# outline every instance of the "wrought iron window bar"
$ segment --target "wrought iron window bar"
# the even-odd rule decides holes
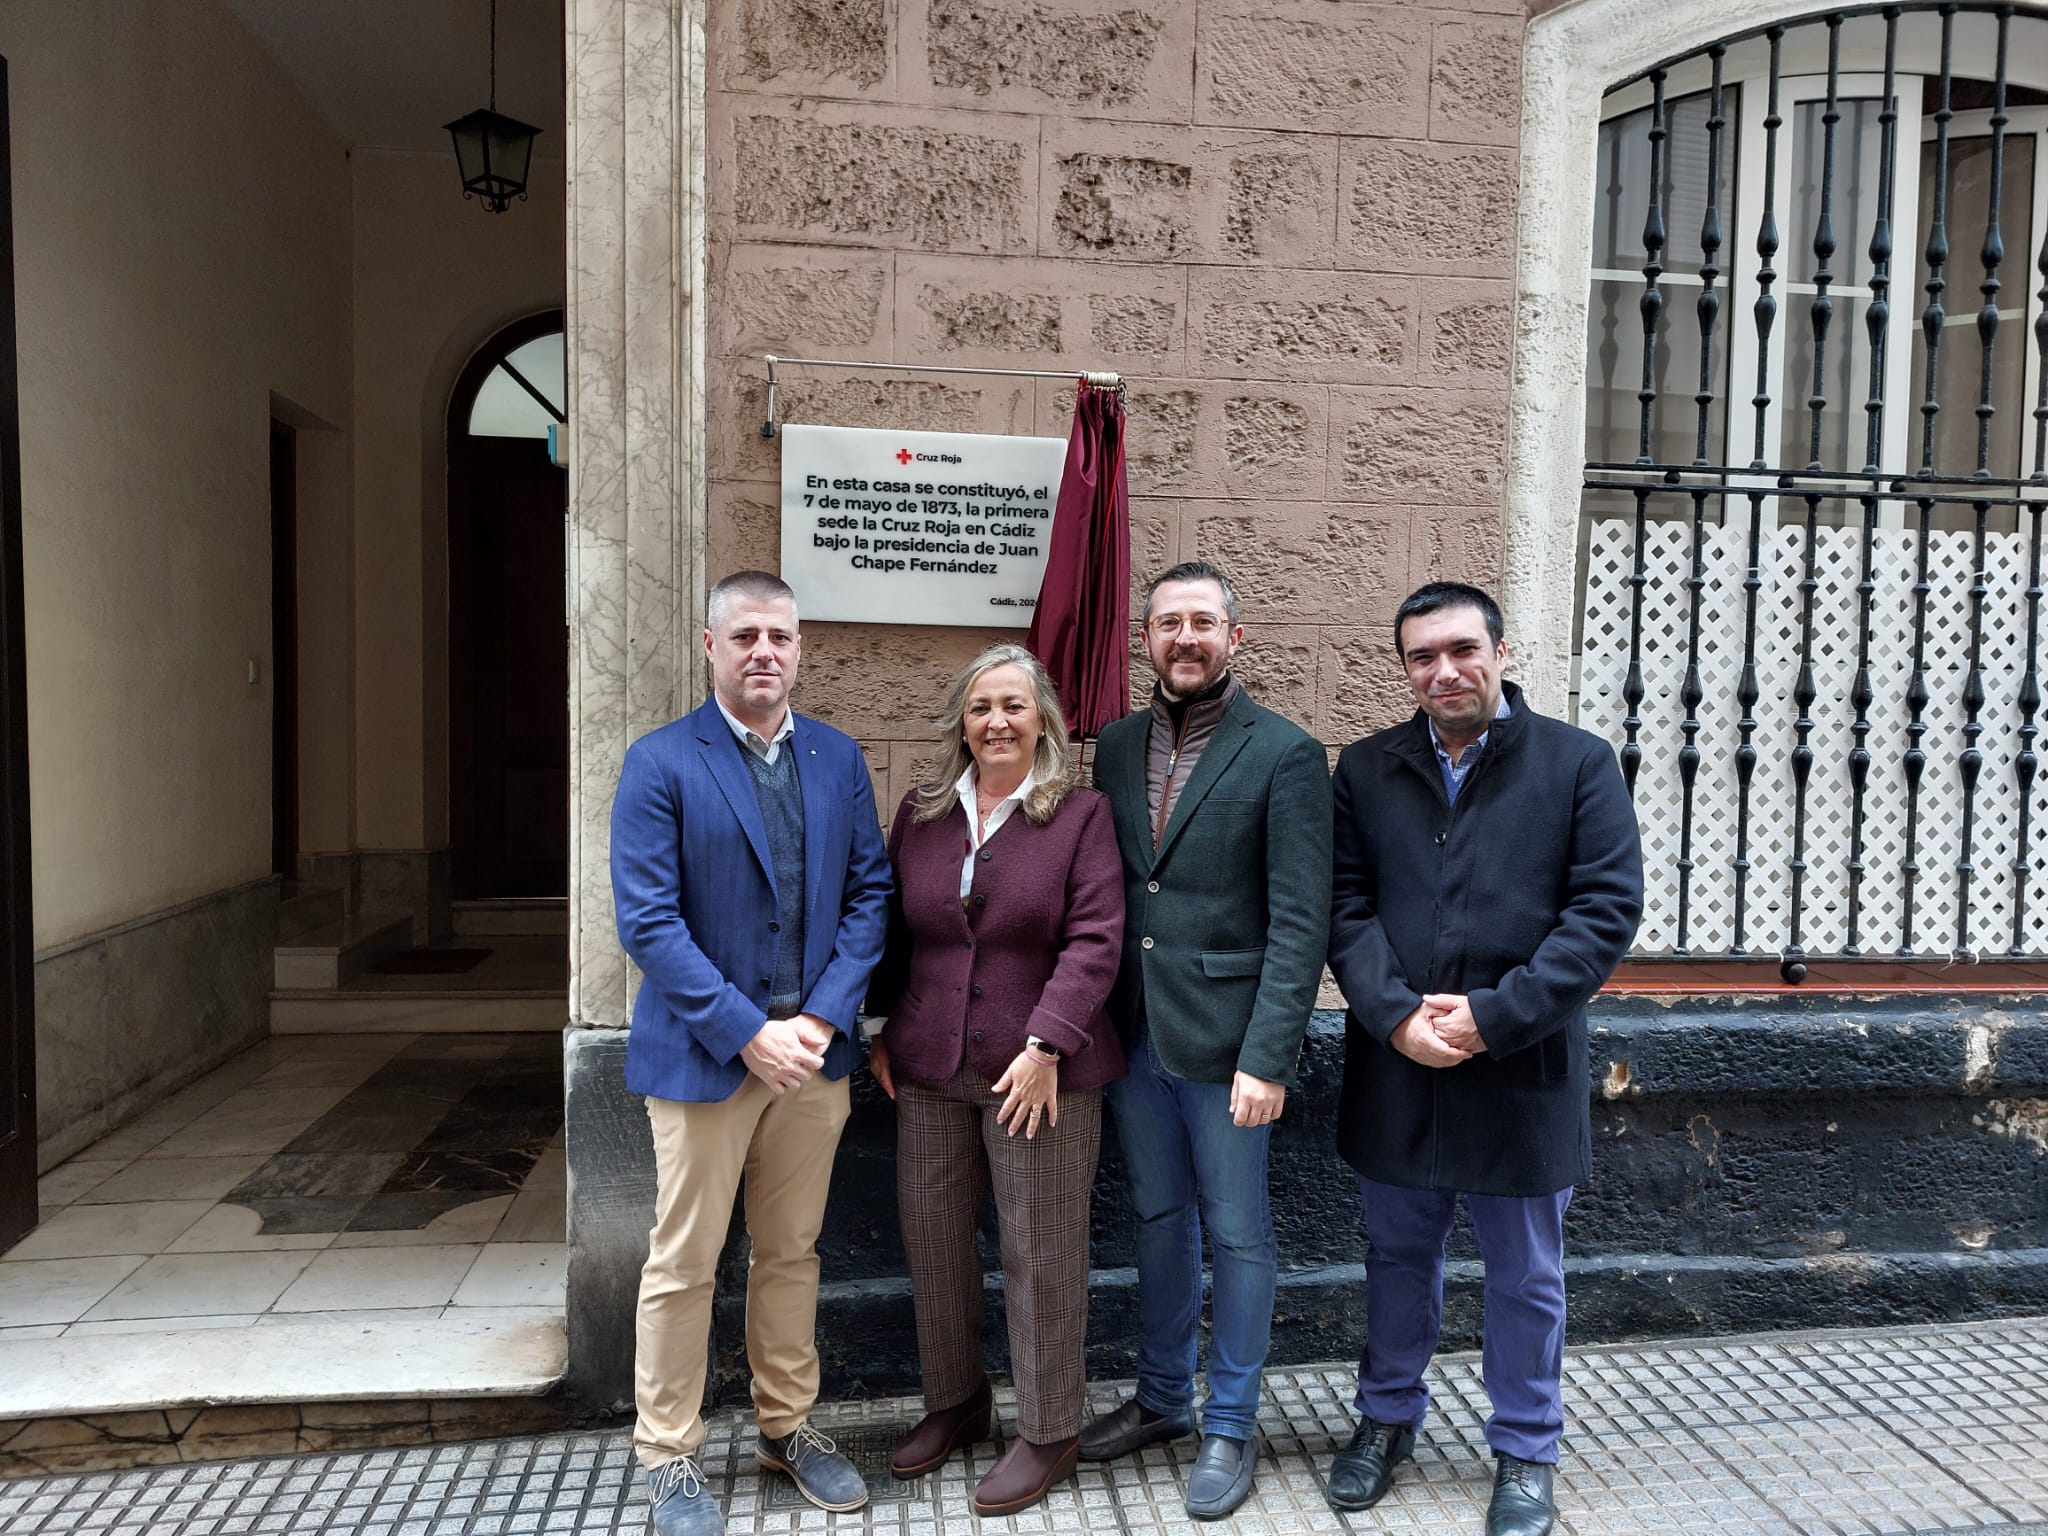
[[[2041,708],[2040,631],[2043,515],[2048,509],[2048,361],[2042,361],[2032,414],[2032,473],[2016,478],[1993,474],[1994,368],[2007,319],[1999,304],[2011,273],[2000,209],[2015,5],[1950,3],[1861,6],[1738,35],[1655,67],[1616,88],[1649,84],[1648,185],[1643,217],[1638,457],[1588,461],[1583,489],[1633,499],[1625,669],[1619,689],[1618,757],[1641,814],[1670,815],[1672,806],[1644,806],[1646,668],[1644,625],[1653,511],[1672,507],[1684,521],[1669,605],[1682,605],[1684,657],[1675,692],[1677,777],[1674,958],[1754,958],[1763,925],[1752,906],[1759,869],[1753,839],[1765,691],[1758,637],[1766,533],[1784,508],[1798,543],[1796,662],[1789,680],[1790,829],[1776,947],[1783,978],[1796,984],[1817,960],[2039,958],[2048,946],[2028,933],[2043,901],[2034,827]],[[1754,230],[1754,454],[1748,463],[1717,462],[1709,423],[1716,406],[1715,343],[1723,306],[1721,168],[1727,149],[1723,64],[1731,47],[1760,39],[1769,46],[1760,212]],[[1940,58],[1933,89],[1933,188],[1919,324],[1927,357],[1917,466],[1884,465],[1887,349],[1891,341],[1901,19],[1917,13],[1939,18]],[[1678,234],[1665,228],[1666,163],[1672,132],[1666,84],[1682,66],[1696,76],[1707,65],[1705,213],[1692,245],[1699,355],[1693,461],[1659,463],[1653,453],[1665,270]],[[1775,193],[1783,127],[1781,63],[1788,33],[1825,28],[1826,68],[1816,220],[1803,237],[1813,258],[1804,317],[1780,313],[1782,235]],[[2025,540],[2024,655],[2008,784],[1985,780],[1987,540],[1992,512],[2008,508]],[[1823,506],[1839,506],[1858,548],[1846,751],[1826,765],[1816,738],[1816,622]],[[1981,232],[1949,228],[1955,25],[1964,14],[1987,15],[1996,28],[1987,220]],[[1883,22],[1877,205],[1866,232],[1836,228],[1843,24],[1872,16]],[[1706,719],[1715,711],[1733,718],[1733,849],[1722,877],[1732,881],[1732,941],[1710,953],[1695,947],[1692,903],[1700,870],[1694,832]],[[1823,464],[1823,418],[1829,410],[1827,360],[1836,318],[1836,259],[1859,234],[1867,238],[1865,449],[1861,466]],[[1912,554],[1910,666],[1898,739],[1874,740],[1873,613],[1884,508],[1898,507]],[[1978,390],[1973,468],[1935,464],[1943,363],[1950,293],[1977,276]],[[1741,650],[1731,695],[1710,699],[1702,654],[1709,545],[1732,528],[1742,549]],[[1904,794],[1904,849],[1896,869],[1900,921],[1875,948],[1866,910],[1868,798],[1883,753]],[[1839,888],[1845,941],[1831,951],[1808,948],[1813,797],[1834,790],[1849,797]],[[1972,941],[1974,902],[1985,879],[1977,837],[1994,793],[2011,828],[2011,938],[2003,954]],[[1943,740],[1930,740],[1929,602],[1941,599],[1965,605],[1968,650],[1953,701],[1961,723]],[[1811,346],[1813,393],[1779,408],[1810,413],[1806,463],[1774,463],[1765,426],[1774,406],[1773,342]],[[1962,806],[1949,869],[1923,868],[1922,801],[1936,772],[1953,773]],[[1935,513],[1967,508],[1971,556],[1966,589],[1937,595],[1928,574]],[[1951,932],[1929,933],[1915,909],[1943,881],[1956,916]],[[2041,240],[2035,349],[2048,356],[2048,237]],[[1973,272],[1950,243],[1981,233]]]

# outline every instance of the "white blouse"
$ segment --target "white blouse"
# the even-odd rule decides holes
[[[976,790],[978,781],[976,765],[971,762],[956,782],[956,794],[965,812],[968,825],[967,847],[962,866],[959,890],[960,899],[965,903],[971,892],[976,854],[1013,812],[1019,809],[1035,784],[1035,774],[1028,768],[1022,782],[992,809],[987,819],[985,830],[981,827]]]

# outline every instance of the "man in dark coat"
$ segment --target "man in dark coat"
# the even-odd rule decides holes
[[[1537,714],[1502,676],[1507,657],[1499,606],[1478,588],[1434,582],[1410,596],[1396,615],[1395,644],[1420,710],[1410,721],[1354,743],[1341,753],[1334,780],[1334,889],[1329,962],[1349,1004],[1339,1150],[1358,1174],[1367,1239],[1368,1319],[1356,1405],[1363,1422],[1331,1467],[1328,1501],[1340,1509],[1364,1509],[1384,1496],[1396,1465],[1410,1455],[1429,1400],[1422,1379],[1441,1325],[1443,1253],[1459,1196],[1464,1195],[1484,1262],[1484,1378],[1493,1409],[1485,1430],[1498,1463],[1487,1536],[1542,1536],[1554,1519],[1551,1476],[1562,1426],[1561,1377],[1565,1314],[1561,1225],[1574,1186],[1591,1173],[1586,1003],[1628,950],[1642,906],[1641,850],[1634,811],[1610,746],[1590,733]]]
[[[1299,727],[1253,702],[1229,668],[1242,636],[1235,591],[1215,566],[1189,561],[1156,577],[1145,598],[1145,648],[1159,679],[1150,706],[1103,729],[1094,761],[1095,785],[1109,798],[1122,861],[1126,910],[1121,967],[1107,1008],[1126,1044],[1128,1075],[1108,1088],[1136,1216],[1140,1320],[1136,1396],[1083,1429],[1079,1456],[1103,1461],[1191,1433],[1202,1291],[1202,1227],[1207,1227],[1214,1284],[1202,1442],[1186,1481],[1185,1506],[1195,1519],[1218,1519],[1240,1506],[1252,1487],[1257,1413],[1275,1297],[1277,1258],[1266,1171],[1271,1128],[1284,1106],[1322,973],[1330,897],[1329,779],[1323,747]]]

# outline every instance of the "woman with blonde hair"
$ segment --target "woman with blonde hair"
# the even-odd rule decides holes
[[[926,1415],[893,1450],[890,1467],[900,1477],[917,1477],[992,1432],[992,1388],[980,1362],[984,1280],[977,1247],[978,1212],[992,1185],[999,1228],[1018,1432],[973,1493],[978,1514],[1010,1514],[1034,1504],[1074,1470],[1083,1410],[1090,1193],[1099,1150],[1101,1086],[1125,1073],[1121,1044],[1103,1009],[1119,964],[1124,911],[1121,862],[1106,798],[1083,786],[1051,678],[1023,646],[999,643],[982,652],[955,680],[945,704],[940,743],[922,784],[903,799],[888,843],[898,882],[886,952],[869,988],[869,1012],[887,1017],[872,1043],[871,1070],[898,1105],[898,1202],[913,1289]]]

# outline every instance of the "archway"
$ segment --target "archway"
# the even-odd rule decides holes
[[[568,688],[563,520],[567,503],[567,473],[549,457],[548,427],[564,418],[563,314],[556,309],[516,322],[494,335],[463,370],[451,394],[448,417],[449,750],[453,893],[457,899],[564,898],[567,892],[569,763]]]

